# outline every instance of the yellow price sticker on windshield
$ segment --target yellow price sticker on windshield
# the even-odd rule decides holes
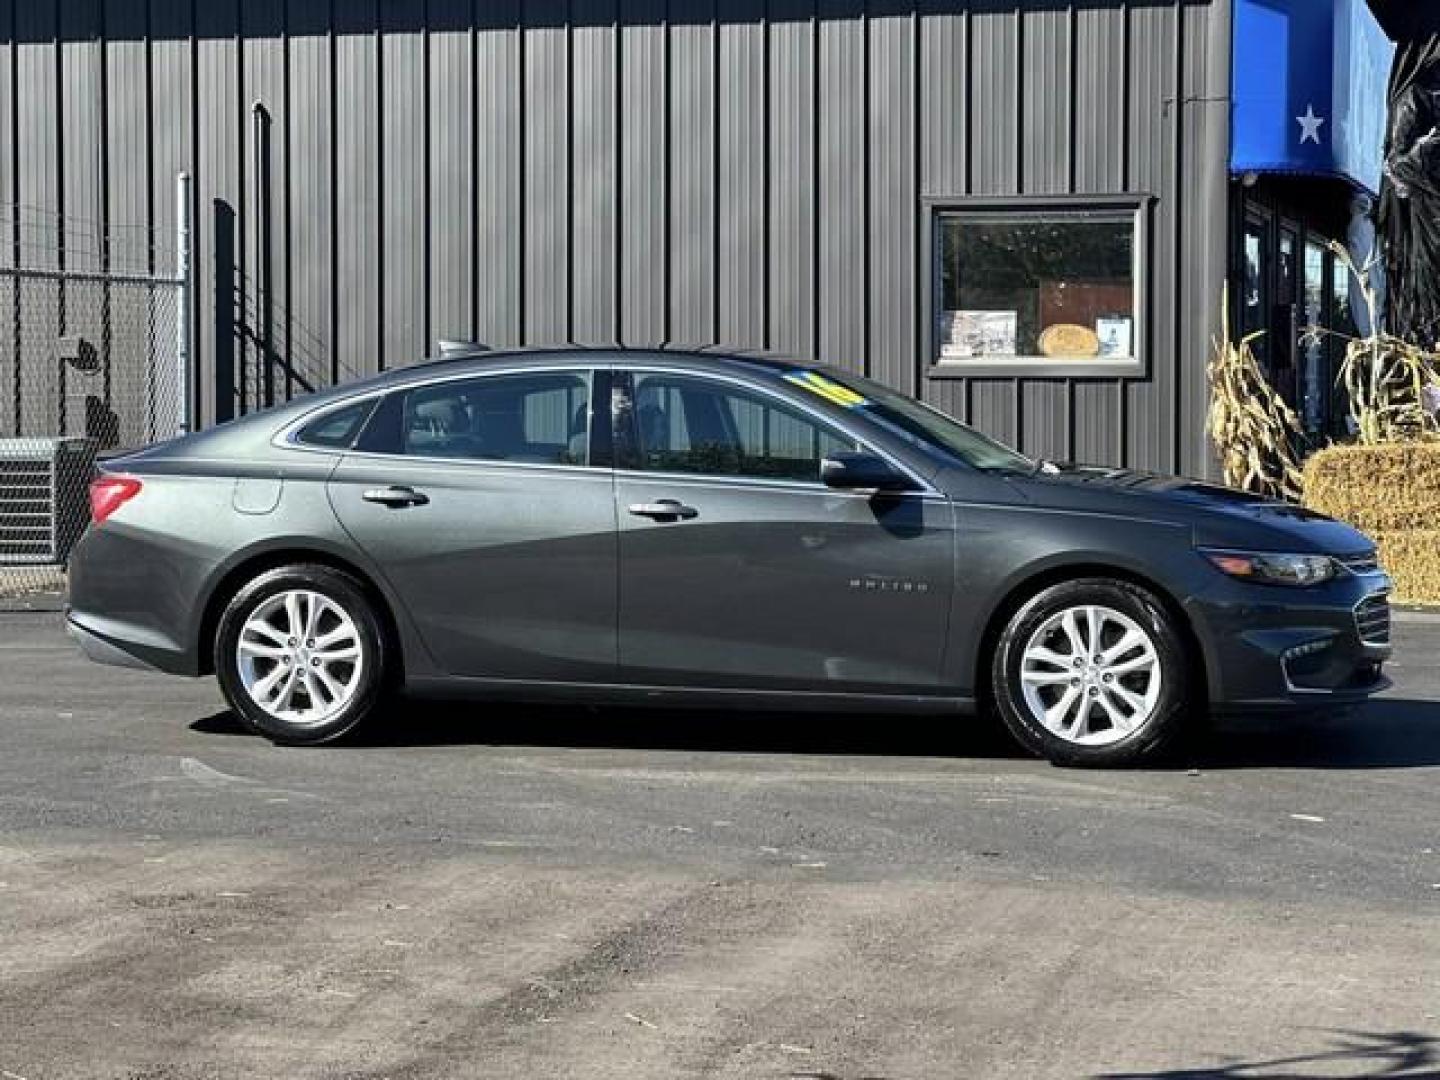
[[[855,408],[866,404],[867,400],[864,396],[814,371],[796,371],[785,374],[785,379],[795,385],[800,386],[833,403],[845,408]]]

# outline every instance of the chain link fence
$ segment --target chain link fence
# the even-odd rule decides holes
[[[88,521],[88,485],[98,458],[173,436],[186,426],[188,347],[188,215],[182,211],[182,240],[147,229],[119,229],[23,206],[0,206],[0,603],[15,607],[52,601],[63,591],[65,562]]]

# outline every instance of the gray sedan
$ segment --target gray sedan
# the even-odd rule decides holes
[[[283,743],[321,743],[351,732],[389,693],[962,715],[980,705],[994,708],[1024,747],[1062,763],[1129,764],[1159,754],[1205,712],[1359,700],[1383,687],[1389,648],[1389,585],[1368,539],[1345,525],[1285,504],[1182,479],[1033,461],[894,391],[837,370],[771,358],[659,351],[557,349],[472,355],[406,367],[106,463],[91,488],[93,522],[72,558],[69,627],[90,657],[196,677],[214,672],[236,713],[254,730]]]

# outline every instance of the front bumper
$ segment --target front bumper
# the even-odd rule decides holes
[[[1384,573],[1346,574],[1312,589],[1261,585],[1222,578],[1186,604],[1205,651],[1211,706],[1219,711],[1282,708],[1314,708],[1362,701],[1392,685],[1382,670],[1392,654],[1388,600],[1391,585]]]

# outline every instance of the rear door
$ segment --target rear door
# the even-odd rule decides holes
[[[623,679],[655,685],[860,692],[936,692],[940,682],[953,578],[953,513],[946,497],[923,491],[877,495],[829,490],[819,482],[820,459],[834,450],[858,448],[857,440],[823,417],[756,385],[717,376],[662,370],[636,370],[616,376],[616,500],[619,525],[619,651]]]
[[[611,471],[593,424],[591,404],[596,384],[608,382],[609,373],[580,369],[508,371],[446,379],[394,392],[381,402],[353,451],[345,456],[329,482],[330,499],[343,526],[377,563],[408,610],[430,652],[443,670],[456,675],[533,680],[613,680],[616,672],[616,528]]]

